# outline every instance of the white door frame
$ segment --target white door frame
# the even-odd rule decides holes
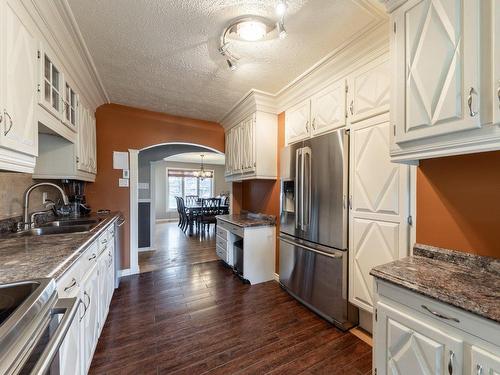
[[[139,201],[138,196],[138,172],[138,162],[139,152],[159,146],[172,145],[188,145],[201,147],[219,154],[224,154],[224,153],[216,149],[203,145],[184,142],[167,142],[146,147],[139,150],[135,149],[129,149],[129,165],[130,171],[129,175],[130,179],[130,184],[129,188],[130,194],[129,199],[130,221],[129,225],[130,235],[129,251],[130,267],[128,270],[123,270],[119,273],[123,276],[140,273],[138,261],[138,205]]]

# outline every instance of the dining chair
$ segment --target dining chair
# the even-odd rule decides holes
[[[217,224],[216,216],[220,214],[220,210],[221,200],[220,198],[205,198],[207,199],[202,199],[201,203],[202,203],[201,213],[198,219],[198,228],[204,230],[206,226],[209,230],[210,224]]]
[[[187,207],[192,206],[194,206],[198,204],[199,202],[199,196],[195,195],[187,195],[185,198],[185,203]]]
[[[179,213],[181,224],[181,229],[185,232],[188,227],[189,227],[190,223],[190,216],[185,206],[184,199],[181,197],[176,197],[178,198],[179,206]]]

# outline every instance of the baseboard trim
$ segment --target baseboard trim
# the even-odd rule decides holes
[[[138,248],[138,252],[142,252],[155,250],[156,249],[152,246],[148,246],[150,247],[144,247]]]
[[[278,273],[274,273],[274,280],[277,282],[279,282],[279,274]]]
[[[130,268],[126,269],[120,270],[118,272],[118,277],[120,278],[131,275],[138,274],[139,272],[139,268],[136,269]]]

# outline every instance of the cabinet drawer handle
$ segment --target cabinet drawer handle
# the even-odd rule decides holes
[[[82,316],[81,315],[80,320],[81,322],[86,315],[88,308],[90,305],[90,297],[86,291],[84,291],[84,297],[87,297],[89,301],[89,303],[87,304],[85,304],[85,301],[80,301],[83,303],[84,307],[84,312]]]
[[[77,285],[77,282],[75,278],[72,278],[72,283],[66,287],[64,289],[65,292],[70,290]]]
[[[477,111],[473,111],[472,107],[473,101],[473,97],[472,99],[473,94],[476,94],[475,88],[471,87],[469,92],[468,101],[469,113],[471,117],[475,117],[478,113]]]
[[[315,119],[315,117],[312,122],[312,126],[313,130],[316,130]]]
[[[309,121],[306,121],[305,128],[307,133],[308,131],[309,133]]]
[[[451,320],[458,323],[461,321],[458,319],[453,317],[447,316],[436,311],[432,310],[425,305],[421,305],[421,307],[430,313],[440,318],[447,320]]]
[[[9,120],[9,126],[7,130],[7,122],[5,122],[4,127],[5,125],[4,136],[7,136],[10,131],[11,131],[13,124],[12,118],[6,110],[4,110],[4,117],[8,118]]]
[[[101,242],[103,244],[105,244],[109,241],[106,239],[102,239]]]
[[[349,107],[349,109],[352,116],[353,114],[353,100],[351,100]]]
[[[455,353],[454,352],[450,350],[450,355],[449,359],[448,368],[449,375],[453,375],[453,362],[455,355]]]
[[[87,259],[90,261],[96,258],[97,256],[94,252],[91,257]]]
[[[483,367],[479,364],[478,363],[476,368],[477,370],[476,375],[482,375],[483,373]]]

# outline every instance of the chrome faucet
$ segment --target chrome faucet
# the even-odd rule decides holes
[[[29,220],[29,197],[32,191],[36,188],[42,186],[51,186],[59,190],[61,194],[63,201],[65,205],[69,204],[68,198],[63,189],[59,186],[53,183],[49,182],[41,182],[33,185],[26,189],[24,193],[23,219],[23,225],[25,230],[29,230],[32,223]]]

